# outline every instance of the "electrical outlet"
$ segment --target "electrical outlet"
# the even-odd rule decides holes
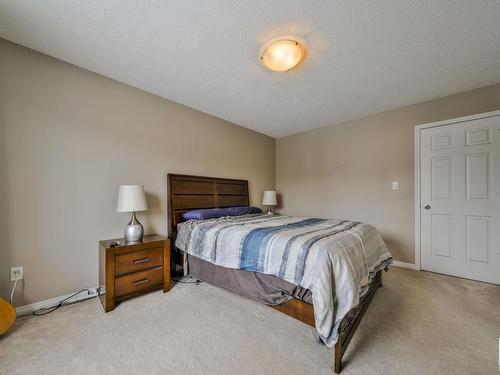
[[[392,184],[392,189],[395,190],[399,190],[399,181],[393,181]]]
[[[23,279],[24,275],[24,271],[22,266],[20,267],[11,267],[11,281],[14,281]]]

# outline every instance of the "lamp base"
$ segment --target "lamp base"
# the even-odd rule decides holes
[[[124,235],[126,243],[132,243],[141,242],[143,238],[143,227],[141,223],[137,220],[135,212],[133,212],[130,220],[128,224],[125,226]]]
[[[273,214],[273,211],[271,207],[268,207],[267,214]]]

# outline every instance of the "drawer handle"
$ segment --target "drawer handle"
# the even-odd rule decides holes
[[[151,259],[147,257],[145,258],[138,259],[133,261],[134,264],[139,264],[149,262]]]
[[[150,282],[150,279],[149,278],[145,278],[145,279],[138,280],[133,282],[134,287],[135,286]]]

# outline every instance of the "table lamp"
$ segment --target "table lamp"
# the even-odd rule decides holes
[[[141,242],[143,237],[143,227],[136,217],[136,212],[145,211],[148,209],[143,185],[121,185],[119,188],[117,208],[117,212],[131,212],[132,216],[129,222],[125,227],[124,234],[126,243]]]
[[[277,205],[276,191],[264,191],[262,204],[265,206],[268,206],[268,210],[267,213],[270,214],[273,212],[271,208]]]

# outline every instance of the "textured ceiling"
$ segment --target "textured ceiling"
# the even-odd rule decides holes
[[[440,0],[332,1],[252,0],[155,0],[130,1],[116,0],[1,0],[0,5],[0,36],[14,42],[185,105],[275,137],[345,121],[429,99],[500,82],[500,1]],[[259,62],[259,52],[265,43],[279,36],[296,36],[308,47],[308,58],[298,69],[285,73],[268,72]]]

